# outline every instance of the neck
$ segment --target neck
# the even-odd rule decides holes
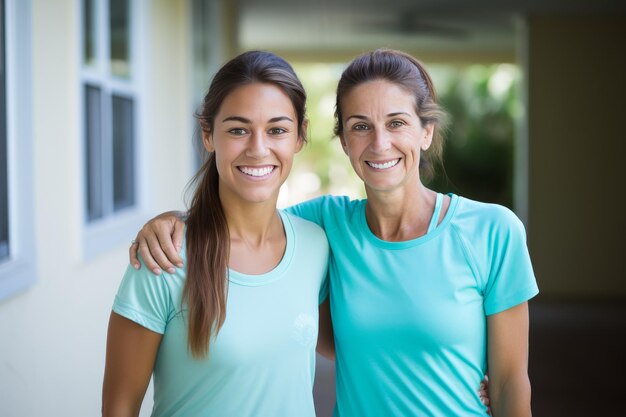
[[[263,207],[258,207],[258,205],[252,205],[246,208],[239,206],[235,208],[231,207],[225,207],[226,218],[229,230],[231,241],[242,240],[251,243],[261,244],[266,240],[274,238],[277,233],[283,236],[282,222],[274,204]]]
[[[286,247],[286,237],[281,218],[276,209],[276,204],[278,192],[274,197],[262,202],[253,203],[221,195],[220,198],[223,205],[230,236],[230,250],[228,264],[230,268],[241,273],[254,275],[266,273],[276,267],[282,258]]]
[[[391,191],[382,192],[366,188],[368,200],[366,206],[366,218],[371,231],[379,238],[386,241],[402,241],[414,239],[427,233],[428,228],[433,212],[437,193],[426,188],[420,181],[418,184],[411,187],[404,187]]]

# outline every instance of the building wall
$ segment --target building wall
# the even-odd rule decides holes
[[[625,179],[623,157],[626,152],[626,137],[624,133],[624,108],[626,63],[623,40],[626,36],[626,17],[588,16],[531,16],[528,20],[528,86],[529,182],[529,244],[543,297],[562,299],[626,298],[626,267],[623,238],[626,222],[620,202]]]
[[[66,416],[92,416],[100,413],[107,322],[114,295],[127,263],[127,250],[136,230],[128,230],[128,238],[113,249],[88,260],[83,258],[82,251],[84,225],[83,218],[82,164],[80,119],[81,115],[79,74],[80,60],[78,0],[53,1],[34,0],[32,4],[33,107],[32,116],[34,141],[35,225],[38,275],[35,284],[24,291],[0,301],[0,415],[5,417]],[[141,1],[142,20],[141,47],[142,64],[140,71],[144,91],[141,106],[143,132],[141,152],[142,172],[141,192],[145,198],[145,219],[166,208],[182,207],[181,191],[192,172],[190,141],[192,136],[190,89],[188,85],[190,73],[188,3],[184,1]],[[149,408],[145,406],[142,415],[149,415]]]

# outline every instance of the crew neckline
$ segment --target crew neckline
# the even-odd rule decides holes
[[[359,210],[359,218],[361,229],[365,238],[373,244],[384,249],[399,250],[416,246],[427,242],[439,235],[447,228],[453,216],[458,205],[459,199],[458,195],[451,193],[446,194],[451,198],[450,204],[446,213],[441,222],[434,229],[427,232],[426,234],[416,238],[404,241],[396,241],[392,242],[383,240],[376,236],[371,230],[367,221],[365,213],[367,199],[361,200],[361,206]]]
[[[289,214],[281,210],[277,210],[281,218],[286,238],[286,244],[285,251],[279,263],[271,270],[265,273],[256,275],[246,274],[228,268],[228,278],[231,283],[247,286],[260,286],[265,285],[280,279],[288,268],[293,258],[295,245],[295,234]]]

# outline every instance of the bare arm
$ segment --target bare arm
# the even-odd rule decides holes
[[[139,232],[135,240],[138,243],[131,245],[129,252],[130,263],[137,269],[141,267],[138,257],[138,253],[141,255],[147,267],[158,276],[162,269],[172,273],[174,272],[174,266],[182,267],[183,265],[179,252],[182,247],[184,227],[183,219],[186,213],[178,211],[171,211],[163,213],[148,221]]]
[[[330,360],[335,360],[334,334],[331,320],[329,298],[327,298],[319,307],[319,329],[317,345],[316,349],[318,353]]]
[[[138,416],[143,399],[150,380],[162,335],[151,331],[113,312],[110,317],[107,340],[106,359],[102,400],[102,417],[134,417]]]
[[[528,304],[525,302],[521,304],[497,314],[492,315],[487,317],[488,331],[488,358],[489,380],[489,392],[492,415],[496,417],[531,417],[531,388],[528,376],[528,333],[529,329]]]

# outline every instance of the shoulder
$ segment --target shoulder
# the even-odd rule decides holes
[[[330,249],[325,231],[318,224],[286,212],[282,212],[283,220],[288,239],[292,239],[293,256],[297,265],[308,265],[305,269],[311,272],[318,270],[314,265],[318,265],[325,270]]]
[[[113,308],[115,312],[137,323],[158,333],[164,333],[166,324],[175,312],[176,304],[173,298],[176,294],[180,294],[181,284],[184,279],[184,271],[180,268],[173,274],[163,273],[156,277],[145,265],[142,260],[142,267],[137,270],[129,265],[115,297]]]
[[[323,228],[314,222],[298,216],[287,211],[282,211],[283,217],[288,220],[291,225],[296,236],[304,236],[308,239],[322,239],[326,240],[326,235]]]
[[[325,229],[331,226],[337,222],[344,222],[346,218],[352,214],[362,201],[356,200],[352,200],[346,196],[341,196],[325,195],[290,207],[285,209],[290,213],[302,218],[309,220],[316,223]]]
[[[176,268],[172,274],[162,270],[159,275],[155,275],[145,264],[139,255],[141,267],[136,269],[129,265],[123,278],[120,289],[125,289],[125,287],[129,287],[137,293],[141,293],[154,295],[158,293],[164,296],[177,292],[178,287],[183,287],[185,279],[185,268]],[[186,258],[182,252],[183,263],[186,264]]]
[[[297,215],[298,210],[316,209],[325,212],[335,213],[350,210],[357,206],[360,200],[354,200],[347,196],[324,195],[319,197],[300,203],[289,208],[290,209],[287,210]]]
[[[504,206],[498,204],[481,202],[462,197],[459,197],[458,207],[456,209],[454,220],[456,227],[468,233],[491,236],[512,233],[520,233],[525,235],[524,225],[516,214],[510,209]]]

